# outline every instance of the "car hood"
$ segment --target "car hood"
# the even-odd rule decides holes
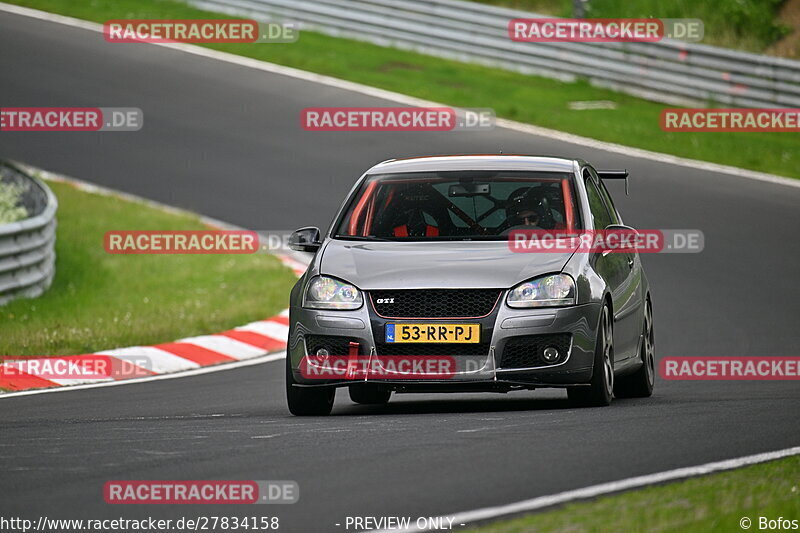
[[[320,273],[345,280],[364,290],[387,289],[440,288],[509,288],[523,281],[540,275],[561,271],[574,252],[522,253],[511,252],[506,241],[360,242],[356,241],[328,240],[322,252],[320,263]]]

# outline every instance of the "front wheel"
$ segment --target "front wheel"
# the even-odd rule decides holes
[[[604,306],[601,315],[600,322],[598,326],[597,341],[595,351],[593,374],[589,386],[575,387],[569,387],[567,391],[570,402],[577,406],[607,406],[611,403],[614,387],[613,350],[613,330],[608,306]]]
[[[645,306],[645,310],[643,330],[643,338],[640,351],[640,356],[643,364],[635,373],[619,380],[614,392],[617,397],[637,398],[650,397],[652,394],[654,386],[655,366],[655,357],[653,319],[652,308],[649,298]]]
[[[296,416],[325,416],[331,414],[335,396],[335,388],[331,387],[309,388],[293,387],[295,382],[291,367],[290,357],[287,354],[286,361],[286,394],[289,411]]]

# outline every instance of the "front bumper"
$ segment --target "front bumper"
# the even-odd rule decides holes
[[[588,384],[592,376],[596,331],[602,304],[594,303],[562,308],[514,309],[504,304],[505,293],[490,315],[477,319],[412,319],[394,320],[378,317],[368,299],[360,309],[353,311],[312,310],[296,306],[290,307],[290,334],[287,352],[297,386],[312,387],[346,386],[358,382],[382,383],[398,391],[456,391],[473,390],[502,391],[516,388],[561,387]],[[479,323],[481,327],[481,350],[474,344],[466,355],[456,351],[447,354],[456,362],[454,371],[445,375],[414,373],[381,372],[387,365],[386,345],[382,337],[387,322],[462,323]],[[308,339],[339,338],[344,342],[356,344],[359,358],[369,362],[368,371],[350,379],[308,378],[308,372],[300,372],[300,366],[308,364]],[[504,356],[510,343],[518,342],[522,336],[568,335],[567,353],[555,364],[510,363]],[[404,345],[407,353],[412,345]]]

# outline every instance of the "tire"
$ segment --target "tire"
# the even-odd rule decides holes
[[[643,330],[643,339],[640,351],[640,356],[644,364],[633,374],[620,379],[615,387],[614,392],[615,396],[629,398],[642,398],[651,396],[654,388],[655,366],[655,356],[654,333],[652,307],[649,298],[646,302]]]
[[[608,306],[604,306],[601,315],[598,330],[592,378],[589,386],[571,387],[567,389],[569,400],[573,405],[582,407],[599,406],[608,406],[612,400],[614,388],[613,349],[613,329]]]
[[[390,399],[392,392],[390,389],[379,385],[369,384],[355,384],[349,386],[349,395],[351,400],[356,403],[366,405],[386,404]]]
[[[326,416],[331,413],[335,397],[335,387],[311,388],[302,388],[293,386],[295,382],[292,372],[290,358],[287,353],[286,362],[286,392],[288,408],[291,413],[296,416]]]

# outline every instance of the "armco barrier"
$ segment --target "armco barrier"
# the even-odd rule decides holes
[[[42,181],[24,172],[12,164],[0,161],[0,180],[27,185],[27,190],[24,194],[23,202],[29,213],[29,218],[8,224],[0,224],[0,305],[16,298],[38,296],[49,287],[55,274],[55,253],[57,201],[54,195]]]
[[[565,80],[587,78],[594,84],[658,101],[681,105],[705,105],[710,103],[740,107],[800,107],[800,61],[741,52],[704,45],[670,41],[650,43],[536,43],[514,42],[508,36],[507,25],[511,19],[545,17],[531,13],[459,0],[189,0],[195,6],[263,21],[277,20],[299,22],[302,27],[333,35],[348,37],[383,45],[416,50],[420,52]]]

